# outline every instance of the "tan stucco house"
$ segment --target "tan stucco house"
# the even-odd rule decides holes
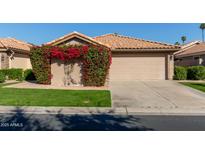
[[[12,38],[0,38],[0,69],[14,68],[18,68],[27,69],[32,68],[31,65],[29,56],[30,50],[30,49],[32,46],[31,44]]]
[[[201,65],[205,66],[205,43],[203,42],[198,41],[194,41],[194,42],[189,43],[185,45],[183,45],[179,51],[175,53],[175,65],[180,66],[197,66]]]
[[[99,36],[92,38],[77,32],[74,32],[59,38],[47,43],[46,45],[57,45],[80,44],[86,45],[93,44],[103,45],[110,48],[112,52],[112,62],[109,74],[109,81],[137,80],[168,80],[172,79],[173,75],[174,63],[173,53],[179,50],[180,47],[168,44],[151,41],[115,34],[107,34]],[[57,60],[52,60],[51,65],[51,72],[53,76],[51,83],[53,84],[63,85],[64,67],[63,63]],[[77,82],[74,83],[80,84],[81,72],[81,66],[80,62],[75,62],[74,70],[73,74],[73,78],[75,78]]]

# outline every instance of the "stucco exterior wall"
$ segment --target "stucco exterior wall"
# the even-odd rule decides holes
[[[0,69],[5,69],[9,68],[9,58],[7,54],[8,53],[2,52],[0,54]]]
[[[82,64],[80,60],[79,59],[70,61],[70,62],[66,64],[62,61],[57,59],[52,59],[51,62],[51,73],[52,75],[51,84],[57,86],[69,86],[67,85],[76,86],[81,86],[82,84],[81,80],[82,78],[82,71],[81,73]]]
[[[174,56],[171,52],[170,54],[166,54],[166,65],[165,63],[166,67],[166,79],[171,80],[173,79],[174,73]]]
[[[84,41],[77,38],[73,38],[73,39],[68,40],[58,45],[88,45],[88,43]]]
[[[204,66],[205,66],[205,54],[203,55],[201,55],[201,60],[200,64]]]
[[[21,68],[25,70],[25,69],[29,69],[32,68],[30,60],[30,57],[28,55],[20,54],[15,53],[13,57],[14,58],[9,58],[9,68]]]

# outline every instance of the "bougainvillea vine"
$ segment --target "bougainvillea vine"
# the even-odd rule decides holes
[[[32,65],[34,70],[35,75],[38,76],[37,81],[39,81],[39,83],[50,84],[51,82],[52,75],[50,73],[50,63],[48,67],[48,64],[52,58],[55,58],[63,61],[66,62],[70,60],[78,58],[82,60],[83,65],[82,66],[82,77],[83,85],[86,86],[102,86],[106,83],[106,78],[108,74],[112,59],[110,49],[100,46],[65,46],[61,47],[57,46],[44,46],[42,47],[36,47],[32,49],[31,56]],[[46,63],[43,62],[46,61]]]

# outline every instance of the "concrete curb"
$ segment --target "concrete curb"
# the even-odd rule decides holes
[[[20,107],[4,106],[0,106],[0,113],[16,113],[20,112],[34,114],[104,114],[102,113],[107,114],[112,113],[114,112],[112,108],[105,108],[87,107],[83,108],[79,107]]]
[[[113,108],[102,108],[90,107],[86,108],[70,107],[20,107],[4,106],[0,106],[0,113],[2,114],[7,113],[11,113],[13,114],[23,112],[21,113],[34,114],[71,114],[88,115],[93,114],[98,115],[102,114],[119,115],[167,115],[196,116],[205,116],[205,108],[171,108],[167,109],[153,108],[127,108],[123,107]]]
[[[127,109],[130,116],[131,115],[179,115],[190,116],[188,115],[192,116],[196,115],[197,116],[201,115],[201,116],[205,115],[205,108],[190,108],[186,107],[188,108],[129,108]]]

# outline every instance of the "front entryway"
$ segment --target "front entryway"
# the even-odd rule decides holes
[[[69,62],[65,62],[60,60],[54,59],[52,59],[51,66],[51,72],[52,76],[51,83],[52,85],[61,86],[81,86],[82,84],[82,80],[81,82],[82,76],[82,71],[81,73],[82,66],[82,62],[79,60],[78,59],[74,60],[70,60]]]

